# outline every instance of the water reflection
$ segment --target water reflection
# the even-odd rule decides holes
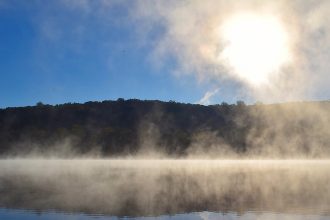
[[[46,160],[1,160],[0,165],[0,207],[6,208],[1,210],[0,219],[18,219],[22,216],[33,219],[37,216],[47,219],[88,219],[92,216],[80,214],[70,215],[53,212],[96,214],[123,217],[157,216],[162,219],[172,218],[185,219],[281,219],[328,219],[330,208],[330,161],[203,161],[171,160]],[[15,211],[16,209],[37,210],[37,213]],[[109,218],[102,215],[100,218]]]
[[[149,220],[153,219],[164,220],[183,220],[187,219],[194,220],[252,220],[256,219],[261,220],[275,220],[279,219],[284,220],[326,220],[330,219],[330,216],[320,215],[312,215],[290,214],[279,213],[263,212],[248,212],[241,215],[234,213],[199,212],[182,214],[170,215],[165,215],[154,217],[119,217],[98,215],[96,216],[92,215],[80,214],[72,214],[52,212],[40,213],[31,212],[19,210],[8,210],[0,209],[0,218],[8,220],[22,220],[20,219],[29,220],[39,219],[42,220],[53,220],[57,219],[70,220],[113,220],[120,219],[143,220]]]

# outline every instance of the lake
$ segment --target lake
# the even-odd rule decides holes
[[[52,159],[8,159],[0,161],[0,219],[115,219],[119,218],[146,219],[156,218],[161,219],[330,219],[330,161],[326,160],[133,160],[127,160],[113,159],[109,160],[89,159],[62,160]]]

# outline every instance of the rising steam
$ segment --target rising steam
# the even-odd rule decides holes
[[[191,73],[196,75],[198,79],[203,81],[216,80],[218,85],[230,81],[237,81],[241,83],[240,88],[254,98],[267,102],[286,101],[295,99],[328,98],[330,93],[328,86],[330,80],[328,72],[329,62],[330,28],[328,16],[330,5],[329,1],[268,1],[227,1],[209,0],[207,1],[156,1],[158,3],[141,1],[132,10],[133,17],[140,19],[146,27],[152,30],[156,27],[162,27],[164,30],[157,39],[152,39],[157,42],[152,55],[153,63],[160,63],[169,57],[174,57],[177,61],[175,73],[180,75]],[[279,20],[282,24],[278,29],[284,28],[287,39],[285,50],[289,50],[290,62],[280,67],[272,77],[268,80],[272,83],[256,87],[250,84],[251,77],[244,76],[237,79],[237,75],[233,69],[229,68],[226,59],[219,59],[219,54],[226,53],[226,42],[220,40],[218,32],[220,26],[228,21],[232,16],[241,12],[259,16],[266,15],[278,19],[269,22],[275,22],[275,26]],[[249,54],[258,48],[250,48],[240,52],[248,55],[244,59],[250,59]],[[259,63],[261,67],[265,65],[266,50],[264,56],[261,53]],[[262,69],[252,68],[252,73],[261,75],[267,73],[257,73]],[[248,63],[243,65],[245,71],[250,68]],[[267,22],[267,18],[258,21],[262,26],[262,22]],[[243,38],[247,35],[242,33],[239,37]],[[274,57],[268,60],[274,62]],[[254,60],[251,66],[258,62]],[[277,54],[272,52],[272,57]],[[244,56],[239,62],[243,62]],[[265,72],[269,68],[263,68]],[[267,32],[272,32],[273,28]]]
[[[290,213],[311,214],[318,213],[329,214],[330,193],[328,189],[329,171],[329,161],[239,161],[155,160],[31,160],[6,160],[0,162],[0,187],[1,192],[0,203],[1,207],[46,211],[53,210],[69,212],[82,212],[92,214],[103,214],[121,216],[153,216],[201,211],[220,211],[224,213],[233,212],[243,214],[252,210]]]

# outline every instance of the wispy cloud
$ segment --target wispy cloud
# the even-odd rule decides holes
[[[218,93],[219,89],[218,87],[217,89],[209,91],[207,91],[204,95],[197,103],[198,104],[204,105],[208,105],[211,104],[211,100],[213,96],[214,96]]]

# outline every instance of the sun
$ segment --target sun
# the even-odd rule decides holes
[[[270,83],[271,78],[274,74],[278,73],[282,66],[290,61],[291,57],[290,54],[288,33],[285,29],[283,24],[276,17],[246,13],[242,13],[233,16],[226,20],[220,27],[219,31],[220,39],[224,46],[218,57],[221,62],[225,62],[227,66],[234,72],[236,76],[254,86],[257,86]]]

